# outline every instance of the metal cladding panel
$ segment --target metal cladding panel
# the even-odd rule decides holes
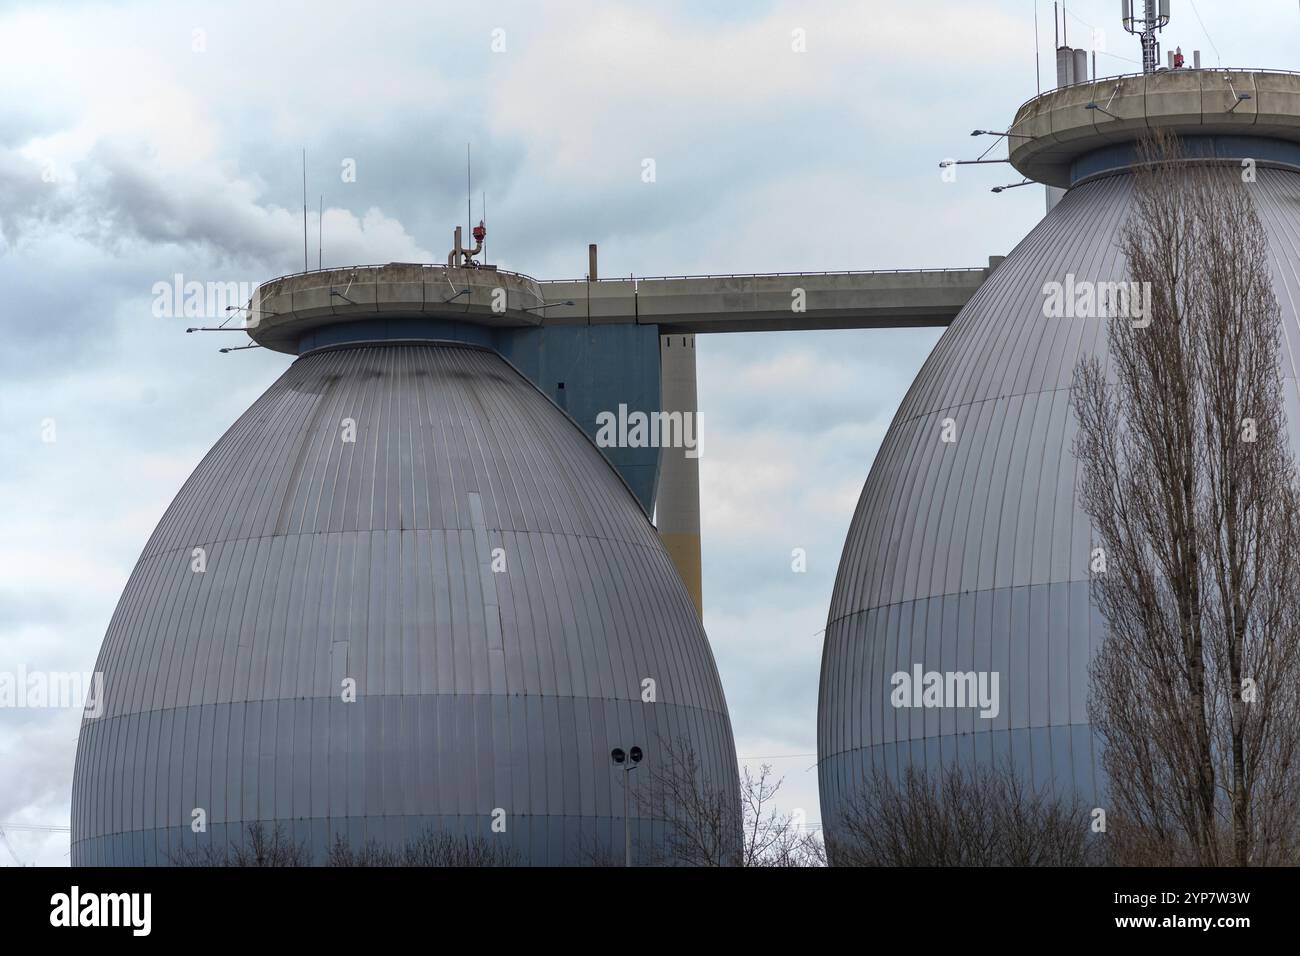
[[[460,346],[398,345],[320,351],[297,360],[224,435],[184,485],[147,544],[108,628],[96,669],[104,674],[105,714],[82,722],[73,789],[73,863],[167,864],[186,848],[243,839],[249,823],[281,824],[321,858],[335,836],[400,843],[431,826],[501,840],[531,864],[577,863],[604,846],[622,855],[622,774],[610,766],[610,749],[640,744],[648,756],[633,785],[643,786],[667,745],[689,744],[699,757],[705,785],[738,794],[734,743],[715,664],[692,603],[636,500],[592,442],[538,390],[492,351]],[[633,805],[634,827],[645,841],[663,841],[665,821],[642,818]],[[207,834],[190,832],[195,807],[207,812]],[[356,702],[341,700],[344,678],[356,680]],[[506,834],[490,830],[496,808],[505,810]],[[641,702],[645,678],[656,683],[656,702]],[[201,548],[205,570],[192,570]]]
[[[1123,173],[1075,186],[998,267],[941,337],[908,391],[871,467],[846,540],[829,613],[822,663],[818,724],[821,799],[824,829],[832,841],[845,809],[862,799],[864,779],[875,766],[893,774],[912,763],[932,773],[967,759],[987,761],[1010,757],[1037,782],[1074,790],[1086,802],[1102,793],[1099,748],[1087,720],[1087,668],[1104,635],[1104,624],[1089,601],[1087,565],[1091,543],[1089,519],[1075,506],[1076,466],[1071,450],[1075,427],[1069,394],[1076,362],[1087,354],[1105,355],[1105,319],[1044,317],[1044,283],[1076,280],[1127,281],[1120,242],[1133,182]],[[1270,240],[1273,283],[1283,317],[1282,357],[1291,446],[1300,449],[1300,400],[1296,382],[1300,338],[1300,174],[1260,167],[1251,193]],[[1001,703],[996,717],[982,718],[970,708],[896,708],[890,700],[892,675],[920,664],[924,671],[997,671]],[[951,417],[957,430],[955,443],[940,442],[941,422]]]

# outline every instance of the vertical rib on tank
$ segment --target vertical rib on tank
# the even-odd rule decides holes
[[[610,749],[640,744],[648,755],[633,788],[644,786],[667,742],[689,745],[698,756],[705,785],[737,793],[734,744],[716,667],[691,601],[635,498],[580,429],[498,355],[482,348],[439,344],[327,349],[299,358],[211,449],[165,514],[132,573],[104,640],[97,667],[104,675],[105,716],[82,722],[72,797],[72,859],[75,864],[167,864],[190,848],[236,844],[256,821],[305,843],[318,862],[338,836],[357,849],[370,839],[394,848],[430,829],[501,842],[523,863],[566,864],[623,852],[623,773],[610,766]],[[633,802],[634,845],[643,861],[665,838],[665,825]],[[641,700],[645,679],[655,680],[656,701]],[[192,832],[196,809],[206,818],[206,833]],[[356,702],[342,700],[347,680],[355,681]]]
[[[846,809],[861,804],[872,767],[894,776],[909,765],[933,774],[955,765],[1012,763],[1037,786],[1076,795],[1090,808],[1105,790],[1099,749],[1087,713],[1088,666],[1104,634],[1104,623],[1088,600],[1090,522],[1077,506],[1070,389],[1075,365],[1085,354],[1105,355],[1105,318],[1045,318],[1043,285],[1073,276],[1095,282],[1128,281],[1120,244],[1133,178],[1120,172],[1074,186],[994,272],[942,336],[908,391],[876,456],[848,532],[828,618],[822,663],[818,725],[820,794],[825,832],[833,842]],[[1287,410],[1293,447],[1300,448],[1295,359],[1300,350],[1296,303],[1300,301],[1300,174],[1262,167],[1250,193],[1269,237],[1274,290],[1282,309]],[[998,714],[986,720],[973,708],[894,707],[892,677],[920,665],[923,671],[998,672],[1001,683]],[[951,419],[956,441],[941,441],[944,419]]]

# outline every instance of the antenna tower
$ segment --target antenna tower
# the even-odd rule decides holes
[[[1155,73],[1159,67],[1159,44],[1155,34],[1167,25],[1170,19],[1170,0],[1137,0],[1142,12],[1141,16],[1135,16],[1134,12],[1135,0],[1122,0],[1123,25],[1125,30],[1140,37],[1143,51],[1143,73]]]

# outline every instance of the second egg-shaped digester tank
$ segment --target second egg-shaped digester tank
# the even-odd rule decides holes
[[[824,830],[830,843],[849,838],[842,821],[870,800],[874,775],[896,780],[910,767],[935,780],[949,767],[1015,767],[1035,787],[1078,798],[1088,808],[1105,797],[1101,748],[1088,720],[1089,665],[1106,631],[1089,595],[1090,521],[1078,506],[1071,386],[1079,359],[1106,353],[1106,318],[1044,310],[1048,291],[1129,280],[1120,241],[1130,208],[1139,138],[1149,129],[1174,133],[1188,159],[1249,170],[1248,188],[1270,244],[1273,291],[1282,308],[1284,355],[1300,352],[1300,269],[1300,77],[1275,73],[1186,71],[1086,83],[1045,94],[1022,107],[1012,127],[1011,161],[1028,177],[1069,191],[997,268],[941,337],[907,393],[877,454],[848,532],[828,617],[822,662],[818,724],[819,778]],[[1300,408],[1293,366],[1283,367],[1293,448],[1300,448]]]

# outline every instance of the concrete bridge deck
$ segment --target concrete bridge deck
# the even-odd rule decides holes
[[[308,272],[277,278],[260,285],[249,308],[248,334],[258,343],[278,351],[296,352],[299,338],[308,330],[357,320],[418,317],[501,328],[629,324],[658,326],[663,334],[948,326],[1002,257],[991,257],[986,268],[686,276],[585,280],[542,280],[503,271],[398,263]]]
[[[657,325],[665,334],[939,326],[947,326],[983,282],[998,259],[992,259],[989,267],[965,269],[719,275],[587,280],[552,280],[537,283],[547,302],[573,301],[574,305],[549,305],[544,312],[546,325],[632,323]]]

